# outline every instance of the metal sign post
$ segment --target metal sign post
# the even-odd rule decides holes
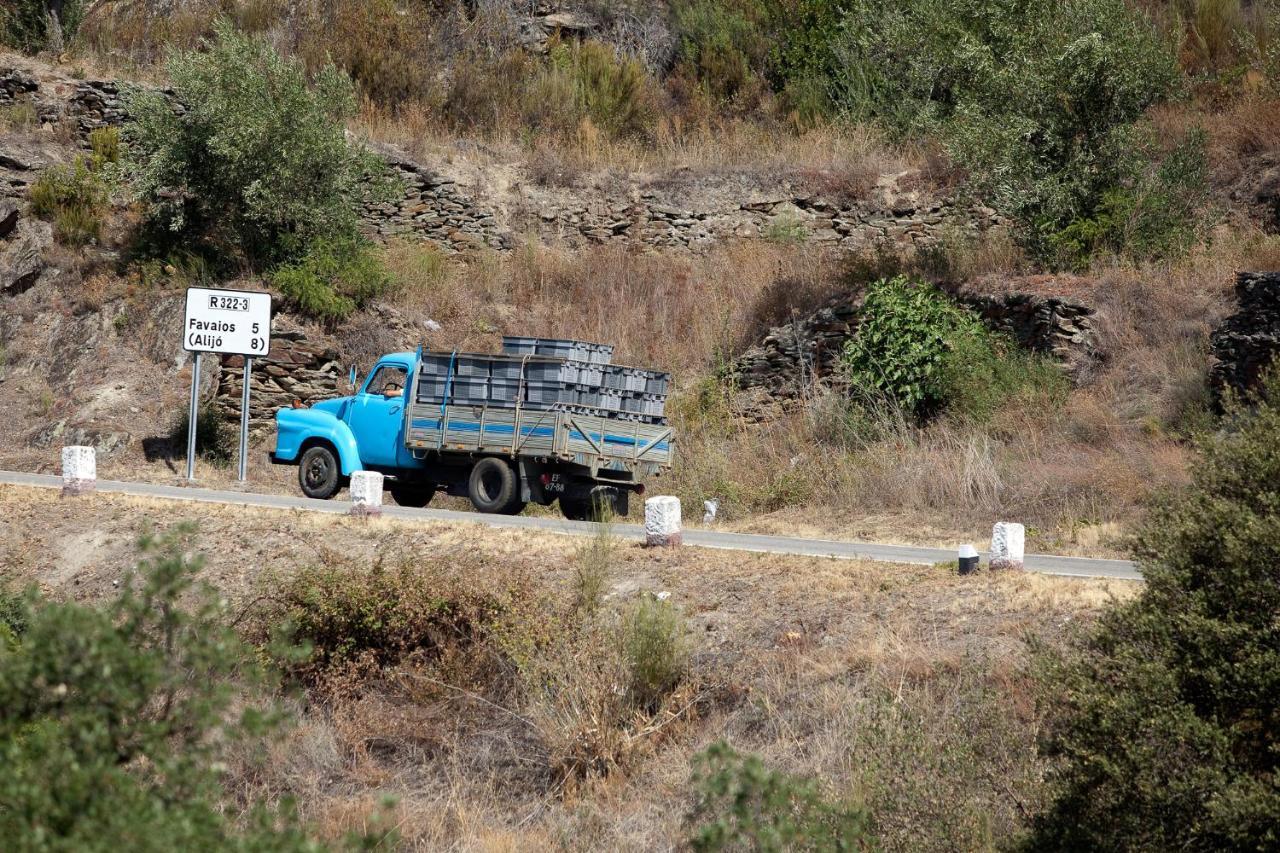
[[[194,355],[188,427],[187,456],[187,481],[194,481],[194,473],[199,396],[201,361],[201,354],[198,350]]]
[[[186,308],[183,333],[183,348],[194,355],[187,453],[187,479],[192,482],[195,477],[196,432],[198,415],[201,356],[205,353],[243,356],[244,363],[239,451],[239,481],[247,481],[247,464],[250,386],[252,362],[255,357],[264,357],[269,354],[272,311],[271,294],[260,292],[188,288],[186,296]]]
[[[238,481],[247,482],[247,465],[250,389],[250,381],[253,358],[245,357],[244,361],[241,417],[239,449],[239,464]]]

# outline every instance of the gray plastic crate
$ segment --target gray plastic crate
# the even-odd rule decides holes
[[[561,403],[570,404],[576,403],[576,392],[573,385],[559,382],[535,381],[527,381],[525,387],[525,401],[534,406],[550,406]]]
[[[603,379],[601,383],[602,387],[619,391],[625,390],[626,385],[626,380],[623,367],[610,365],[603,367]]]
[[[504,407],[514,407],[518,399],[520,391],[520,379],[492,378],[489,380],[488,395],[488,401],[492,404]]]
[[[661,417],[665,416],[665,397],[658,395],[652,395],[646,394],[642,396],[643,408],[643,413],[650,416]]]
[[[658,395],[666,395],[669,390],[671,378],[670,373],[648,370],[644,371],[646,378],[646,386],[644,390],[647,394]]]
[[[622,410],[622,393],[618,390],[607,388],[602,388],[600,392],[601,396],[600,408],[610,412],[616,412]]]
[[[488,402],[489,386],[489,379],[485,377],[475,377],[455,376],[452,380],[452,387],[448,392],[448,402],[452,404],[465,405],[483,405]]]
[[[625,383],[625,391],[638,393],[645,392],[647,385],[646,371],[638,368],[624,368],[623,374]]]
[[[604,376],[604,370],[601,365],[584,362],[572,362],[573,367],[576,369],[577,373],[576,381],[581,385],[598,386],[602,384]]]
[[[521,355],[531,355],[536,353],[537,343],[538,339],[533,337],[503,336],[502,341],[502,351],[504,354]]]
[[[637,395],[628,394],[622,398],[621,412],[638,415],[645,413],[645,401]]]
[[[490,364],[491,356],[483,354],[458,354],[454,362],[454,375],[458,377],[483,378],[488,378],[490,370]]]
[[[593,363],[604,365],[610,364],[614,350],[613,345],[597,344],[587,344],[590,348],[589,354],[587,360]]]
[[[575,390],[575,400],[578,405],[593,408],[598,408],[601,404],[601,394],[599,388],[578,384]]]
[[[424,375],[445,377],[448,373],[451,356],[448,354],[423,352],[420,364],[420,373]]]
[[[490,357],[490,375],[495,378],[518,379],[523,376],[526,380],[545,381],[577,381],[577,367],[571,368],[564,360],[535,356],[494,355]]]
[[[442,403],[447,384],[445,377],[430,378],[420,378],[417,383],[416,398],[418,403]]]

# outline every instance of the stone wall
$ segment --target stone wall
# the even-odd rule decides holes
[[[376,148],[407,186],[403,199],[366,205],[363,212],[367,230],[384,238],[393,236],[431,240],[450,252],[479,248],[510,249],[520,234],[545,244],[576,248],[600,243],[659,249],[702,250],[729,240],[759,238],[859,249],[880,242],[928,245],[948,235],[998,231],[1010,225],[991,209],[920,191],[920,175],[914,171],[883,176],[863,198],[839,200],[781,182],[771,188],[714,178],[661,188],[640,183],[627,187],[556,189],[523,184],[507,190],[502,197],[485,199],[480,191],[464,189],[457,180],[421,165],[390,146]]]
[[[340,363],[338,350],[328,342],[313,340],[300,328],[291,326],[278,314],[273,328],[270,354],[264,359],[255,359],[251,374],[250,418],[253,428],[269,427],[278,409],[290,407],[295,400],[307,405],[313,402],[338,395],[345,382],[345,372]],[[228,421],[239,421],[243,386],[243,359],[238,356],[223,356],[220,360],[217,383],[213,399],[214,408]]]
[[[737,386],[736,411],[749,419],[763,421],[776,417],[793,404],[822,387],[839,383],[839,359],[849,339],[856,334],[861,293],[853,293],[834,298],[808,315],[772,329],[758,344],[745,351],[730,368]],[[1050,355],[1075,379],[1099,356],[1092,321],[1095,311],[1090,307],[1036,294],[1018,293],[1003,295],[973,294],[962,292],[954,294],[958,301],[970,305],[991,329],[1011,335],[1023,348]]]
[[[1238,303],[1237,312],[1226,319],[1212,335],[1211,344],[1215,362],[1211,371],[1211,384],[1219,398],[1228,388],[1241,393],[1257,388],[1262,373],[1280,354],[1280,273],[1239,272],[1235,289]]]

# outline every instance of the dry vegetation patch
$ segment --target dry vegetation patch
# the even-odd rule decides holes
[[[0,562],[9,578],[36,581],[58,596],[104,599],[134,555],[130,540],[145,527],[194,518],[201,526],[193,546],[209,556],[202,574],[230,596],[241,625],[309,624],[318,647],[344,650],[306,665],[304,692],[291,702],[299,721],[269,754],[233,767],[235,790],[246,797],[291,795],[329,837],[367,825],[386,795],[396,799],[390,815],[408,845],[417,848],[552,845],[576,849],[649,849],[682,843],[689,833],[691,758],[719,737],[787,772],[815,777],[827,795],[868,807],[874,833],[888,849],[977,849],[1017,831],[1040,795],[1041,764],[1033,749],[1037,725],[1023,673],[1029,635],[1053,644],[1133,585],[1019,574],[960,578],[942,569],[682,549],[675,551],[460,525],[354,520],[277,511],[185,506],[103,495],[60,501],[52,490],[0,489]],[[591,577],[603,578],[598,599],[584,593]],[[344,649],[321,625],[359,642]],[[688,661],[667,671],[651,663]]]

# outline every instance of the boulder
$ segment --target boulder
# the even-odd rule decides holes
[[[46,267],[44,252],[53,243],[52,228],[48,223],[21,219],[0,252],[0,293],[15,295],[24,292],[32,286]]]

